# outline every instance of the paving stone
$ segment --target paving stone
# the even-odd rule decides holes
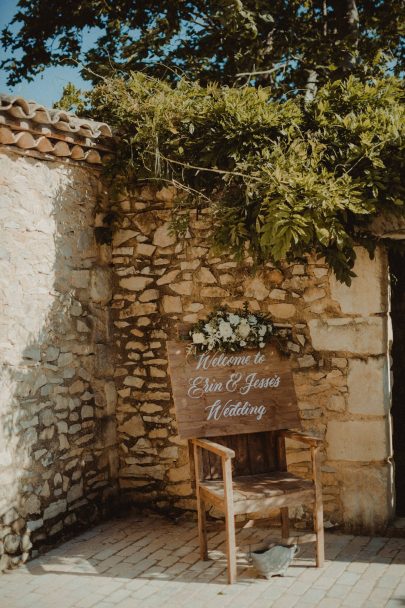
[[[224,545],[225,536],[223,530],[209,530],[209,562],[200,561],[198,553],[197,527],[195,522],[186,521],[176,524],[156,516],[133,516],[103,523],[80,536],[0,578],[0,595],[6,608],[84,608],[157,608],[206,607],[260,608],[403,608],[405,589],[405,539],[355,537],[348,535],[326,534],[326,563],[323,569],[314,568],[313,545],[303,545],[301,553],[283,578],[275,577],[269,580],[257,578],[247,556],[248,546],[269,536],[269,530],[253,528],[238,531],[238,582],[231,587],[226,584]]]

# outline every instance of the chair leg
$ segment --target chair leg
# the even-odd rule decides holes
[[[235,524],[235,519],[233,514],[226,511],[225,514],[226,534],[227,558],[228,584],[232,584],[236,581],[237,575],[236,543]]]
[[[200,556],[202,560],[207,561],[208,559],[207,533],[206,524],[206,516],[205,505],[204,501],[200,498],[197,499],[198,523],[199,542],[200,550]]]
[[[316,566],[319,568],[324,565],[324,538],[323,515],[323,507],[322,500],[317,495],[316,500],[314,507],[314,525],[316,537]]]
[[[282,539],[286,539],[289,538],[290,534],[289,517],[289,512],[288,507],[284,507],[280,509],[281,523],[281,527]]]

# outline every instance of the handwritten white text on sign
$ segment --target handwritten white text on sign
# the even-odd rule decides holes
[[[179,433],[182,438],[199,437],[215,437],[243,433],[254,433],[262,431],[299,427],[300,423],[290,362],[279,353],[275,345],[270,344],[259,350],[246,350],[235,353],[218,353],[204,352],[194,356],[189,353],[188,345],[184,342],[167,341],[167,346],[170,374]]]
[[[280,384],[280,376],[276,373],[269,376],[261,376],[256,372],[238,372],[232,371],[226,379],[218,380],[214,377],[210,378],[205,375],[198,375],[190,378],[187,394],[190,399],[200,399],[206,395],[218,393],[236,393],[246,397],[251,390],[277,388]],[[252,405],[249,400],[243,401],[236,398],[224,401],[217,399],[205,407],[207,420],[238,416],[252,416],[259,420],[266,414],[267,408],[264,404]],[[196,358],[195,371],[202,370],[206,371],[210,369],[214,371],[228,367],[239,367],[255,365],[261,366],[266,360],[266,356],[259,351],[254,354],[236,355],[227,355],[223,353],[207,354],[201,354]]]

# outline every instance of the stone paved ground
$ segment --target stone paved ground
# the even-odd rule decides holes
[[[300,555],[289,568],[285,577],[274,577],[269,581],[257,578],[253,568],[248,563],[249,546],[256,549],[268,532],[258,527],[238,531],[238,541],[244,550],[239,553],[239,582],[231,587],[225,584],[224,533],[217,525],[210,533],[210,562],[198,561],[196,527],[193,522],[174,523],[155,516],[134,516],[128,518],[106,522],[19,568],[0,577],[0,608],[181,608],[218,608],[228,606],[235,608],[344,608],[384,608],[405,607],[405,539],[358,537],[346,535],[328,534],[326,538],[326,566],[322,569],[315,569],[312,557],[313,545],[303,545]]]

